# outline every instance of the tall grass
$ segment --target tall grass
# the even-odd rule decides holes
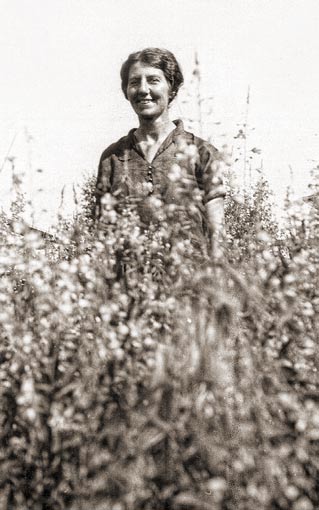
[[[159,214],[146,234],[143,230],[134,204],[120,204],[111,196],[104,197],[102,219],[97,227],[90,219],[90,184],[84,192],[85,209],[68,228],[64,228],[57,244],[29,230],[16,212],[14,234],[5,217],[1,217],[0,340],[0,407],[1,421],[0,508],[4,510],[177,510],[181,509],[214,510],[315,510],[319,504],[319,481],[318,330],[318,210],[314,207],[306,225],[298,215],[291,216],[290,228],[282,233],[272,216],[266,183],[263,179],[256,185],[252,199],[240,201],[229,192],[226,207],[227,229],[224,259],[216,265],[187,242],[185,215],[152,198]],[[193,200],[182,179],[176,184],[187,208]]]

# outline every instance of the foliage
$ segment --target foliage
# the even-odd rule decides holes
[[[181,210],[167,206],[153,195],[154,222],[146,232],[140,224],[134,203],[120,203],[109,195],[104,196],[102,217],[98,227],[93,228],[85,213],[61,233],[61,249],[52,253],[51,240],[45,241],[19,221],[21,235],[2,228],[0,296],[0,364],[1,392],[0,507],[5,510],[88,510],[256,510],[313,510],[319,506],[319,456],[318,356],[317,351],[319,298],[318,265],[318,215],[314,210],[306,224],[292,214],[290,228],[283,239],[271,215],[263,180],[256,187],[253,202],[238,203],[230,193],[227,214],[228,232],[224,260],[212,265],[203,247],[196,247],[187,241],[187,224]],[[181,162],[176,191],[182,195],[185,207],[190,208],[195,198],[190,194],[183,171],[188,155]]]
[[[261,235],[268,236],[275,242],[279,235],[279,229],[276,218],[273,213],[273,205],[272,194],[268,183],[262,174],[250,194],[239,194],[238,190],[234,189],[229,185],[229,192],[227,195],[225,203],[225,211],[229,251],[228,256],[231,261],[245,260],[255,257],[255,252],[258,245],[258,239]]]

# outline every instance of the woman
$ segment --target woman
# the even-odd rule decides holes
[[[224,226],[224,211],[223,207],[224,189],[218,170],[219,155],[217,150],[207,142],[185,131],[181,121],[171,121],[168,109],[183,82],[183,75],[174,55],[166,50],[155,48],[147,48],[130,55],[121,68],[122,91],[138,117],[140,127],[131,130],[128,134],[107,148],[101,156],[98,173],[96,192],[96,216],[100,218],[103,211],[103,196],[109,193],[118,199],[135,201],[141,222],[147,231],[148,224],[155,221],[153,213],[154,196],[159,197],[163,206],[175,206],[179,211],[184,207],[182,218],[191,226],[185,233],[185,238],[189,237],[194,246],[205,243],[214,258],[221,255],[220,241]],[[194,197],[194,205],[183,200],[184,195],[177,192],[176,182],[179,178],[178,169],[182,165],[184,174],[180,176],[189,187],[189,195]],[[183,160],[183,152],[187,156]]]

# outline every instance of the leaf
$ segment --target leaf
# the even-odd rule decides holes
[[[173,505],[174,509],[197,510],[217,510],[215,503],[209,504],[199,499],[190,492],[184,492],[179,494],[175,497],[173,501]]]
[[[165,435],[162,431],[158,431],[155,429],[145,432],[142,436],[142,447],[143,451],[148,451],[148,450],[153,448],[157,445],[161,443],[165,437]]]

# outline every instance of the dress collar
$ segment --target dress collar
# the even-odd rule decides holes
[[[177,137],[185,133],[184,128],[184,126],[182,120],[178,119],[177,120],[173,120],[173,123],[177,126],[173,130],[167,137],[164,141],[161,146],[161,151],[168,147],[171,143],[171,142],[175,142]],[[134,128],[129,131],[127,137],[130,148],[136,148],[136,140],[134,134],[136,130],[136,128]]]

